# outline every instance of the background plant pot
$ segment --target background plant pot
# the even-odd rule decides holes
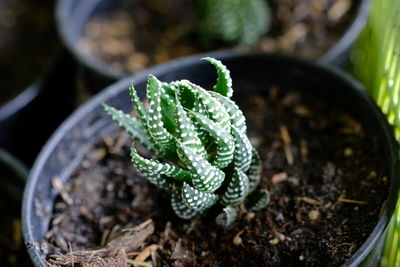
[[[79,42],[84,34],[84,29],[90,19],[97,15],[101,15],[108,16],[122,1],[99,0],[88,1],[68,0],[58,0],[57,5],[56,12],[59,32],[64,43],[72,54],[84,67],[88,75],[89,84],[93,84],[94,87],[103,85],[127,76],[127,74],[108,65],[99,59],[84,52],[79,47]],[[347,61],[350,48],[361,31],[367,20],[369,12],[369,0],[360,0],[353,20],[339,40],[319,59],[323,62],[335,64],[339,66],[344,66]]]
[[[42,145],[55,128],[72,110],[72,61],[64,55],[61,44],[58,38],[53,16],[54,2],[50,0],[45,0],[40,2],[29,0],[1,0],[0,5],[0,93],[0,147],[4,147],[29,165],[32,163]]]
[[[0,147],[4,147],[23,160],[26,164],[31,165],[36,157],[41,148],[48,138],[56,128],[72,111],[74,107],[74,94],[73,90],[75,62],[66,55],[59,61],[53,70],[41,79],[24,90],[14,98],[0,107]]]
[[[0,221],[0,235],[1,239],[0,248],[0,266],[31,266],[31,262],[24,246],[21,232],[20,207],[21,209],[22,196],[23,190],[28,173],[26,167],[4,150],[0,148],[0,169],[2,186],[0,188],[0,193],[2,196],[2,200],[0,204],[0,211],[2,215]]]
[[[180,79],[188,79],[207,88],[211,88],[216,78],[213,68],[204,61],[200,61],[201,56],[194,56],[176,60],[164,65],[152,68],[136,76],[125,79],[109,87],[75,112],[70,118],[63,123],[44,148],[37,159],[29,178],[24,197],[23,208],[24,236],[31,256],[36,266],[44,266],[43,254],[40,250],[40,244],[48,228],[52,213],[53,203],[57,193],[52,187],[51,180],[54,176],[58,176],[64,182],[68,180],[96,140],[118,128],[105,113],[101,105],[105,101],[110,105],[128,112],[132,108],[127,88],[133,78],[140,97],[143,98],[147,76],[150,72],[163,81],[170,81]],[[340,107],[369,128],[376,130],[376,134],[384,140],[384,153],[382,157],[386,158],[389,162],[390,193],[386,205],[374,230],[363,245],[345,265],[355,266],[361,262],[373,248],[384,231],[393,212],[399,187],[398,174],[398,168],[397,147],[390,130],[383,116],[358,83],[341,72],[292,58],[262,54],[241,54],[225,51],[213,55],[222,60],[230,70],[234,81],[238,80],[259,85],[257,88],[266,88],[270,85],[275,84],[282,90],[295,87],[302,91],[312,94]],[[240,97],[240,92],[237,88],[235,92],[236,97]],[[38,205],[43,208],[38,210]]]

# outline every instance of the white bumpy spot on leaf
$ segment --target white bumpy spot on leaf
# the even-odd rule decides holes
[[[184,183],[182,191],[182,198],[187,205],[191,208],[197,210],[205,210],[209,208],[214,205],[217,201],[218,199],[218,195],[211,193],[209,193],[203,192],[192,187],[185,183]]]

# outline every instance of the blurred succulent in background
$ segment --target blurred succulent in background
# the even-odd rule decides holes
[[[270,10],[266,0],[195,0],[199,11],[199,31],[204,42],[211,43],[214,41],[222,41],[231,44],[254,44],[266,33],[269,27],[270,17]]]
[[[154,75],[149,75],[147,83],[147,109],[139,99],[133,85],[129,88],[132,101],[136,109],[138,119],[104,104],[105,109],[119,125],[131,135],[134,140],[153,153],[153,158],[149,159],[145,158],[138,153],[134,143],[131,149],[131,155],[133,163],[140,173],[153,183],[162,188],[172,191],[172,208],[179,217],[186,219],[200,217],[209,209],[214,206],[218,213],[216,221],[219,225],[226,226],[230,225],[237,217],[237,206],[246,201],[249,210],[256,211],[265,207],[269,200],[269,194],[266,189],[256,190],[260,180],[261,169],[260,158],[256,150],[252,147],[246,134],[246,126],[243,114],[235,103],[230,99],[233,93],[230,73],[220,61],[212,58],[206,58],[217,70],[218,78],[213,92],[206,90],[186,80],[175,81],[168,83],[160,82]]]

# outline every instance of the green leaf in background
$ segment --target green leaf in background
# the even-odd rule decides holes
[[[372,0],[371,5],[372,11],[367,25],[355,46],[352,52],[353,74],[358,79],[364,84],[372,97],[387,117],[389,122],[394,126],[396,139],[400,142],[400,0]],[[400,267],[400,198],[399,200],[394,215],[387,230],[381,262],[381,266]]]

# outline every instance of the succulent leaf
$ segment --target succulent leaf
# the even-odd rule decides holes
[[[204,192],[209,192],[211,193],[215,191],[221,186],[223,181],[225,177],[225,173],[217,168],[211,165],[209,162],[193,152],[190,148],[185,145],[181,143],[177,143],[182,150],[185,157],[185,162],[193,177],[192,182],[194,187]]]
[[[268,190],[266,189],[261,189],[261,190],[254,192],[250,197],[248,206],[250,211],[258,211],[266,207],[270,200],[270,194]]]
[[[191,113],[191,115],[205,130],[214,140],[217,146],[215,159],[212,163],[212,165],[217,167],[221,169],[227,167],[232,161],[234,154],[234,143],[232,135],[228,132],[224,131],[219,125],[211,120],[205,116],[201,114],[195,113]]]
[[[171,204],[172,208],[177,216],[183,219],[191,219],[196,218],[202,215],[205,212],[202,210],[196,210],[189,207],[183,200],[181,194],[181,189],[176,189],[176,190],[172,192],[171,200]]]
[[[236,208],[230,206],[226,206],[222,211],[215,219],[217,224],[221,226],[226,227],[230,226],[236,219],[238,215]]]
[[[234,137],[235,141],[235,145],[234,162],[235,167],[239,169],[244,172],[247,172],[250,166],[252,155],[252,147],[250,142],[246,135],[242,132],[240,132],[234,125],[232,128],[232,133]]]
[[[106,112],[111,116],[113,120],[117,122],[120,127],[124,129],[127,133],[131,135],[133,139],[139,143],[152,152],[155,152],[155,149],[141,123],[136,118],[131,116],[104,103],[103,102],[103,106]]]
[[[229,131],[230,129],[230,118],[228,113],[223,105],[213,97],[211,96],[210,92],[186,80],[182,80],[179,84],[181,89],[181,91],[188,90],[193,93],[195,97],[199,99],[202,105],[198,105],[200,108],[199,113],[204,113],[203,107],[208,117],[220,125],[224,130]]]
[[[218,199],[218,195],[211,193],[209,193],[203,192],[194,188],[190,186],[186,183],[184,183],[182,190],[182,198],[185,203],[191,208],[195,210],[205,210],[209,208],[214,205],[217,201]]]
[[[164,126],[164,122],[162,119],[161,95],[160,93],[162,86],[161,82],[157,78],[152,75],[148,75],[147,91],[147,95],[149,103],[148,118],[147,124],[150,135],[155,143],[159,144],[164,150],[168,151],[172,151],[176,150],[176,145],[174,137],[170,134]]]
[[[165,175],[180,181],[190,181],[192,177],[192,174],[186,170],[182,169],[166,163],[162,163],[156,160],[152,159],[146,159],[139,155],[137,151],[133,144],[131,147],[131,155],[132,161],[141,173],[142,172],[154,174]]]
[[[231,100],[230,99],[215,92],[211,92],[214,97],[216,98],[223,104],[227,111],[230,117],[231,125],[235,126],[239,131],[245,133],[246,131],[246,126],[245,122],[246,122],[245,118],[242,112],[236,104]]]
[[[175,119],[177,127],[177,131],[179,134],[179,141],[183,144],[187,146],[195,153],[205,159],[207,155],[207,152],[204,147],[201,141],[198,137],[193,124],[186,114],[182,106],[178,102],[176,105],[176,119]],[[178,154],[180,154],[180,150],[178,150]]]
[[[253,147],[252,152],[252,157],[251,161],[250,166],[247,172],[247,176],[249,180],[249,190],[248,194],[252,193],[257,187],[259,185],[260,181],[262,168],[261,163],[261,159],[257,151]]]
[[[207,57],[203,58],[203,59],[208,61],[216,68],[218,77],[217,76],[217,81],[214,87],[214,91],[225,97],[231,98],[233,94],[232,84],[232,80],[230,76],[230,72],[222,62],[213,58]]]
[[[221,200],[224,205],[231,206],[236,206],[243,202],[243,201],[248,194],[249,185],[249,181],[248,178],[245,173],[243,173],[240,169],[236,169],[228,186],[224,194],[221,199]]]

